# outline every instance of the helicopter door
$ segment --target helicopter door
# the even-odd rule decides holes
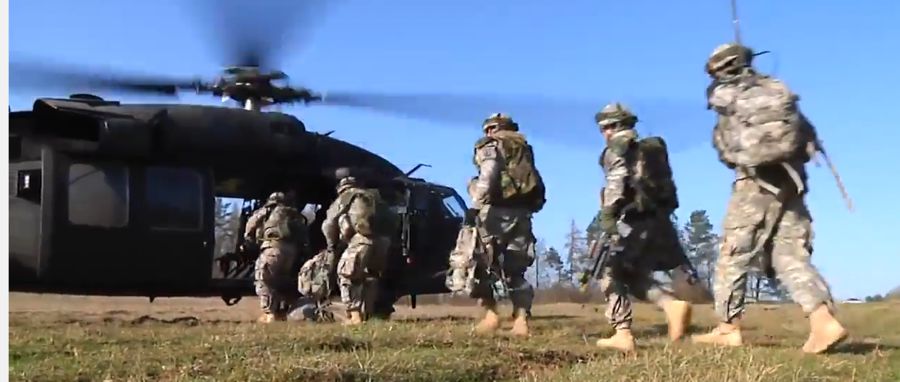
[[[190,167],[170,166],[146,166],[144,173],[142,189],[143,193],[141,207],[144,211],[146,225],[142,236],[142,252],[151,262],[145,272],[154,281],[165,281],[180,285],[196,284],[205,285],[210,280],[215,240],[214,230],[215,200],[211,184],[211,174],[209,170]]]
[[[87,287],[93,285],[105,286],[130,282],[141,277],[140,235],[135,225],[136,216],[131,212],[134,201],[133,188],[134,170],[125,163],[113,161],[80,160],[59,154],[49,167],[54,171],[53,226],[49,260],[46,265],[49,278],[63,283]]]

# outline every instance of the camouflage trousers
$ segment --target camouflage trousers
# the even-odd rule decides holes
[[[492,206],[485,206],[478,212],[481,223],[478,228],[479,239],[485,244],[486,253],[482,261],[486,264],[491,264],[499,258],[509,292],[509,296],[515,308],[523,308],[530,311],[534,295],[533,287],[525,278],[525,273],[535,260],[535,240],[532,230],[531,213],[526,209]],[[489,299],[493,296],[487,282],[480,282],[481,287],[477,292],[477,298]]]
[[[674,299],[670,283],[658,281],[652,277],[653,272],[659,268],[659,264],[673,264],[671,258],[678,259],[684,254],[672,223],[664,217],[653,217],[632,221],[626,221],[633,229],[627,237],[620,239],[623,250],[610,259],[607,267],[603,270],[600,283],[601,289],[607,300],[605,316],[609,323],[616,329],[630,329],[633,318],[631,298],[650,302],[660,307]]]
[[[294,293],[290,289],[295,286],[295,275],[291,274],[292,265],[296,255],[296,248],[290,244],[275,243],[271,244],[264,244],[260,254],[255,264],[254,280],[256,294],[260,297],[260,307],[265,314],[285,314]]]
[[[803,198],[799,197],[788,200],[783,206],[784,213],[780,220],[774,220],[773,211],[766,211],[776,200],[773,195],[760,189],[751,179],[741,179],[735,182],[723,226],[724,233],[716,268],[714,285],[716,311],[722,321],[728,322],[742,315],[744,308],[748,268],[761,268],[761,256],[769,256],[777,277],[790,293],[792,299],[801,306],[804,312],[809,313],[823,303],[833,310],[833,303],[829,286],[810,261],[813,240],[812,219]],[[764,241],[764,230],[768,224],[772,225],[770,246],[758,245]]]
[[[337,273],[342,302],[348,312],[354,311],[361,312],[370,310],[377,296],[378,288],[378,278],[386,265],[390,239],[386,237],[378,237],[370,238],[356,233],[350,240],[347,247],[341,254],[337,268]]]

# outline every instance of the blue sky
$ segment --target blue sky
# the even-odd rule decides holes
[[[593,113],[615,97],[633,104],[641,119],[640,130],[663,135],[676,148],[671,157],[683,205],[677,213],[683,222],[693,209],[706,209],[718,230],[729,195],[731,173],[718,162],[709,142],[712,115],[704,109],[705,59],[716,45],[734,39],[728,0],[694,0],[689,2],[637,1],[384,1],[335,1],[306,43],[284,43],[280,65],[292,80],[318,90],[334,89],[392,93],[468,93],[516,96],[537,94],[557,101],[537,108],[521,101],[476,106],[448,112],[469,116],[470,123],[439,123],[357,109],[318,106],[282,108],[304,120],[310,130],[336,130],[334,136],[366,147],[407,169],[422,161],[434,167],[421,169],[418,175],[452,186],[464,195],[464,182],[472,175],[471,152],[482,118],[492,111],[510,112],[531,139],[548,188],[547,207],[535,217],[535,234],[560,249],[572,218],[583,229],[598,209],[598,192],[603,183],[596,159],[604,144],[593,122]],[[839,299],[884,292],[900,283],[895,270],[900,264],[898,189],[896,153],[900,123],[900,78],[896,71],[900,26],[893,18],[900,13],[900,2],[892,0],[842,1],[744,1],[739,4],[743,41],[753,48],[775,52],[758,60],[761,71],[774,71],[801,96],[801,107],[816,125],[856,204],[856,212],[848,213],[827,167],[810,167],[812,191],[807,199],[814,217],[815,239],[814,263],[823,272]],[[130,72],[210,77],[224,64],[210,44],[215,31],[182,1],[21,0],[10,3],[10,57],[45,57],[64,62],[126,70]],[[34,97],[66,94],[18,91],[9,94],[13,110],[29,108]],[[220,104],[217,99],[182,94],[181,102]],[[99,93],[131,102],[159,100],[150,97]]]

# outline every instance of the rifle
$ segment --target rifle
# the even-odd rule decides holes
[[[602,276],[602,272],[609,260],[624,249],[620,242],[621,238],[627,237],[631,231],[631,227],[622,221],[626,212],[623,211],[617,224],[617,229],[619,233],[618,238],[611,238],[606,232],[602,233],[598,239],[592,241],[589,250],[589,257],[594,260],[590,272],[583,272],[579,279],[581,292],[586,292],[591,279],[600,279]],[[632,208],[625,208],[627,210]]]
[[[603,232],[598,239],[592,241],[589,248],[589,258],[594,260],[593,265],[590,272],[583,272],[579,278],[581,292],[585,292],[591,279],[598,279],[602,277],[602,272],[610,258],[625,249],[620,243],[620,239],[629,236],[632,228],[624,222],[626,215],[630,212],[638,208],[637,204],[633,202],[624,206],[619,213],[619,217],[616,223],[618,233],[617,238],[610,238],[607,232]],[[601,190],[601,205],[603,202],[602,197],[603,193]],[[638,192],[643,192],[639,188]]]
[[[588,254],[590,259],[593,259],[593,264],[589,272],[582,272],[579,280],[581,292],[586,292],[591,279],[597,279],[601,277],[601,273],[604,268],[609,257],[609,248],[610,248],[605,231],[599,238],[591,241]]]

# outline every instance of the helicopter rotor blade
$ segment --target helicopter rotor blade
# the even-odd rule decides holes
[[[345,92],[325,92],[319,104],[369,109],[378,112],[439,123],[460,126],[465,125],[480,132],[480,124],[490,113],[501,112],[506,113],[519,123],[523,133],[568,146],[595,149],[603,146],[601,134],[594,120],[595,113],[614,98],[601,98],[597,101],[537,96],[434,94],[389,94]],[[705,101],[702,97],[696,100],[636,97],[622,97],[615,99],[625,103],[638,115],[639,121],[637,128],[643,135],[650,134],[664,136],[671,150],[677,151],[691,148],[708,141],[713,118],[705,108]]]
[[[83,91],[88,90],[112,90],[124,92],[147,93],[152,93],[160,95],[176,95],[179,89],[197,89],[200,84],[198,80],[175,79],[157,76],[148,76],[128,75],[114,71],[97,69],[89,70],[72,66],[59,64],[48,64],[49,60],[11,60],[9,68],[10,78],[10,89],[69,90]]]
[[[289,47],[292,52],[303,48],[307,44],[318,21],[323,18],[328,7],[335,0],[259,0],[253,1],[239,0],[208,0],[191,2],[190,6],[197,7],[191,10],[203,17],[202,23],[210,26],[208,39],[217,47],[224,66],[250,66],[265,69],[277,69],[279,60],[285,52],[282,47]]]

